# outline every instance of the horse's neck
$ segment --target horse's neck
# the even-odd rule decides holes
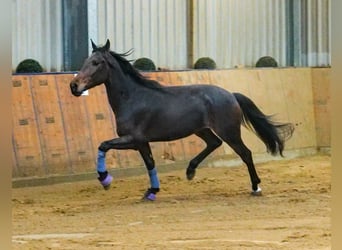
[[[139,87],[134,81],[134,80],[124,75],[120,75],[114,78],[112,77],[109,81],[105,83],[108,99],[109,102],[115,114],[118,115],[120,110],[125,104],[129,98],[133,98],[132,96],[135,91],[136,93],[136,88]]]

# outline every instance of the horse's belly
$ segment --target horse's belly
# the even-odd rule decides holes
[[[198,115],[187,114],[183,116],[173,116],[171,117],[167,115],[160,119],[159,118],[157,123],[156,121],[150,128],[146,128],[150,138],[154,141],[158,141],[173,140],[183,138],[188,136],[192,134],[205,127],[205,123],[203,117]]]

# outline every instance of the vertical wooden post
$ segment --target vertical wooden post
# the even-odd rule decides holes
[[[187,3],[187,64],[188,68],[192,68],[193,67],[194,59],[194,15],[195,1],[197,0],[188,0]]]

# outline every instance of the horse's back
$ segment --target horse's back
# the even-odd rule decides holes
[[[185,87],[184,92],[188,92],[190,96],[194,98],[198,98],[205,103],[206,106],[211,107],[211,109],[222,108],[224,107],[226,109],[230,107],[231,106],[239,106],[237,101],[234,95],[229,91],[220,87],[215,85],[203,84],[192,84],[194,85],[183,86]]]
[[[235,97],[234,94],[229,91],[218,86],[207,84],[195,84],[189,85],[175,87],[171,87],[171,91],[175,93],[177,97],[177,106],[187,106],[191,110],[202,113],[204,114],[207,125],[208,123],[212,124],[220,120],[224,121],[228,119],[240,121],[241,119],[241,111],[240,106]]]
[[[213,101],[219,102],[220,101],[231,102],[236,103],[236,100],[233,94],[227,90],[215,85],[205,84],[190,84],[192,85],[175,86],[171,86],[167,87],[168,91],[168,92],[176,94],[178,98],[184,97],[186,98],[190,97],[194,98],[198,97],[199,98],[204,98],[202,97],[208,98]]]

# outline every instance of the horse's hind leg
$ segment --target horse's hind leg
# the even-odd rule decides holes
[[[253,162],[252,155],[251,151],[249,150],[242,140],[240,128],[237,129],[228,129],[228,130],[218,134],[241,158],[247,166],[250,177],[252,184],[252,195],[259,195],[261,194],[261,190],[258,185],[261,182],[258,176]]]
[[[222,144],[222,142],[210,129],[206,128],[196,133],[195,134],[205,141],[207,145],[205,149],[201,152],[194,158],[190,161],[189,165],[186,171],[186,175],[188,180],[192,180],[194,178],[196,171],[197,166],[212,152],[218,147]]]

